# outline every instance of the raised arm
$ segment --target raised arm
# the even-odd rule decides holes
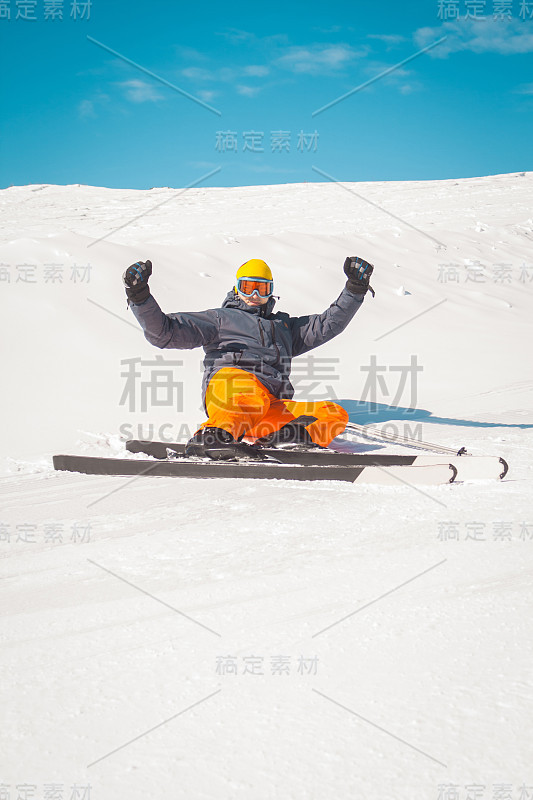
[[[219,332],[218,316],[215,309],[199,312],[168,314],[164,313],[150,292],[148,281],[152,271],[151,261],[138,262],[127,269],[123,276],[129,306],[142,328],[146,339],[155,346],[161,348],[190,349],[212,343],[218,338]]]
[[[344,264],[344,271],[347,277],[346,285],[336,301],[330,305],[328,309],[320,314],[291,318],[291,328],[293,344],[293,356],[298,356],[330,340],[343,331],[347,326],[361,306],[365,295],[369,289],[374,294],[369,282],[374,266],[358,257],[348,257]]]

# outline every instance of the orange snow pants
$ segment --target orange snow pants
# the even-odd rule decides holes
[[[266,388],[254,374],[238,368],[229,367],[218,370],[211,379],[208,385],[206,395],[206,406],[209,418],[199,427],[218,427],[230,432],[236,440],[243,435],[247,438],[254,440],[279,430],[283,426],[302,415],[316,417],[316,421],[306,425],[306,429],[315,443],[326,447],[337,436],[343,432],[348,421],[348,413],[339,405],[331,401],[299,402],[278,399]]]

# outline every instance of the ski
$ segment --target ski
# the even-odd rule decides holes
[[[337,452],[331,449],[306,451],[283,449],[265,449],[261,451],[266,455],[285,464],[294,464],[330,466],[379,466],[383,467],[400,466],[430,466],[449,462],[458,470],[457,480],[486,479],[503,479],[508,471],[508,466],[504,459],[495,456],[445,455],[392,454],[352,453]],[[142,453],[158,459],[185,456],[185,445],[180,443],[168,443],[157,441],[127,440],[126,449],[133,453]]]
[[[457,474],[456,468],[446,462],[427,466],[380,466],[304,464],[292,464],[270,461],[219,461],[185,458],[173,460],[143,459],[127,459],[70,455],[54,455],[53,465],[56,470],[75,472],[93,475],[186,477],[191,478],[235,478],[316,481],[341,481],[354,483],[395,486],[414,485],[439,485],[453,482]]]

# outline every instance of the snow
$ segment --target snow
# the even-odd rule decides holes
[[[88,186],[21,186],[0,191],[4,431],[0,456],[2,588],[2,786],[33,785],[38,799],[50,783],[91,788],[91,800],[154,798],[438,798],[440,785],[482,786],[488,799],[498,784],[511,784],[513,800],[533,781],[530,747],[533,572],[531,310],[533,172],[459,180],[120,191]],[[319,391],[329,386],[357,424],[373,422],[401,432],[421,426],[422,439],[484,455],[502,455],[511,465],[507,479],[418,488],[281,481],[135,479],[54,473],[50,461],[54,451],[125,457],[124,436],[182,439],[204,418],[200,408],[201,351],[157,351],[145,341],[125,301],[120,275],[132,261],[149,258],[153,261],[152,291],[165,311],[199,310],[220,304],[241,262],[262,257],[272,266],[279,308],[296,315],[324,310],[342,289],[345,255],[361,255],[374,263],[376,299],[369,298],[345,333],[313,353],[333,370],[321,376]],[[161,357],[184,362],[172,368],[183,402],[141,407],[140,389],[121,405],[128,359]],[[374,416],[363,398],[371,356],[384,368]],[[400,373],[414,355],[421,367],[414,397],[409,382],[393,404]],[[45,281],[45,266],[63,268],[63,282]],[[251,674],[253,656],[264,674]],[[375,453],[375,441],[358,445]]]

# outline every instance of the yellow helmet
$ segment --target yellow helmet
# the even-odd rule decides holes
[[[273,280],[272,272],[266,262],[260,259],[250,259],[238,268],[236,275],[237,282],[241,278],[258,278],[271,281]]]

